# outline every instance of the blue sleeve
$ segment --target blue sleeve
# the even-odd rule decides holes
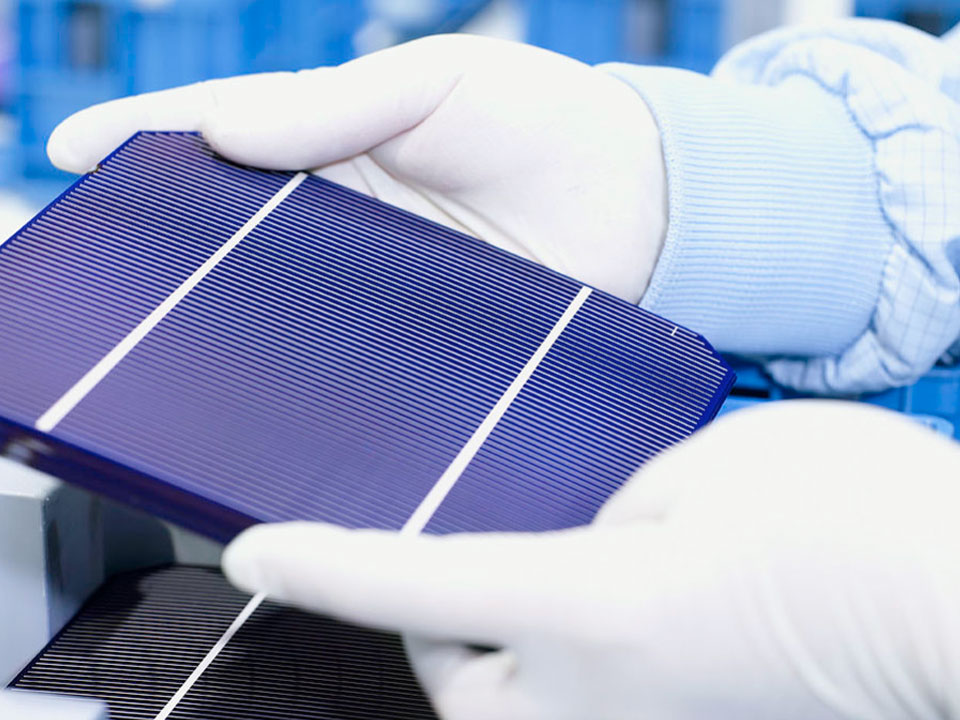
[[[775,378],[788,386],[819,393],[859,392],[910,383],[957,347],[960,323],[960,111],[947,88],[959,87],[960,57],[935,38],[890,22],[850,21],[829,26],[773,32],[732,51],[709,77],[678,70],[620,65],[601,66],[634,87],[652,109],[660,128],[669,188],[669,224],[665,245],[641,305],[705,334],[720,350],[762,358]]]

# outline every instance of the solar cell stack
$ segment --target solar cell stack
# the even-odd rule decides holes
[[[616,488],[647,460],[713,418],[733,382],[733,374],[704,339],[689,330],[509,253],[308,174],[252,170],[220,159],[193,133],[138,133],[0,248],[0,440],[5,452],[69,481],[139,507],[222,541],[255,522],[303,519],[416,533],[556,529],[585,524]],[[106,588],[17,683],[104,698],[118,717],[156,717],[121,700],[150,692],[168,703],[182,671],[215,650],[215,636],[237,615],[242,630],[268,610],[283,621],[283,611],[234,594],[206,570],[174,569]],[[118,678],[120,686],[93,686],[67,671],[97,654],[85,642],[111,653],[114,642],[148,646],[178,592],[202,630],[169,640],[170,667],[156,657],[155,686]],[[338,671],[324,670],[334,687],[372,662],[408,678],[395,643],[314,619],[317,642],[342,642]],[[332,712],[314,717],[406,717],[391,699],[387,714]],[[176,704],[185,709],[205,685],[206,673]],[[254,716],[269,717],[274,695],[265,690]],[[102,608],[119,602],[125,610],[105,621]],[[73,648],[72,660],[56,665],[63,648]],[[283,647],[263,652],[282,663]],[[376,656],[361,653],[368,640],[378,648]]]
[[[407,664],[400,637],[359,628],[268,602],[258,608],[169,716],[170,720],[207,720],[223,718],[270,720],[432,720],[435,716]],[[90,601],[77,618],[11,683],[13,688],[101,698],[109,703],[111,720],[154,720],[249,600],[217,572],[206,568],[181,566],[121,575],[106,584]]]

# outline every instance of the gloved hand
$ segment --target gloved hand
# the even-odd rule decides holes
[[[621,80],[571,59],[531,46],[472,36],[434,36],[366,56],[338,67],[230,78],[115,101],[83,110],[62,123],[49,139],[48,153],[55,166],[84,173],[136,130],[200,130],[219,153],[238,162],[272,169],[321,169],[321,175],[528,257],[635,304],[646,288],[665,235],[666,214],[665,172],[657,126],[641,97]]]
[[[892,413],[870,407],[821,401],[778,403],[724,418],[653,461],[610,500],[591,527],[547,534],[498,534],[407,537],[380,531],[350,531],[319,524],[297,523],[254,527],[228,546],[223,561],[227,576],[240,587],[353,621],[413,634],[410,649],[417,672],[443,718],[450,720],[824,719],[828,718],[925,719],[957,717],[960,710],[960,446]],[[503,648],[482,654],[470,645]]]

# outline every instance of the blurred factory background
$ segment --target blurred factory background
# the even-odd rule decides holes
[[[592,63],[611,60],[668,64],[706,72],[726,49],[749,36],[778,25],[854,14],[895,19],[941,34],[960,19],[960,0],[0,0],[0,240],[68,185],[69,178],[51,167],[43,148],[54,125],[75,110],[103,100],[220,76],[334,64],[383,47],[430,33],[467,31],[525,40]]]

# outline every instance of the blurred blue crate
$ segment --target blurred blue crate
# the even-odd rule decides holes
[[[18,0],[16,18],[20,41],[15,69],[14,114],[19,126],[19,171],[26,176],[55,176],[43,149],[52,128],[67,115],[90,104],[133,93],[155,90],[210,78],[252,72],[295,69],[342,62],[353,56],[352,38],[364,19],[363,4],[354,0],[173,0],[148,6],[135,0]]]
[[[527,40],[534,44],[569,55],[588,63],[616,61],[671,65],[704,72],[709,71],[722,52],[723,22],[726,0],[596,0],[590,3],[579,0],[525,0],[528,28]]]
[[[491,4],[491,0],[416,0],[412,2],[405,0],[366,0],[370,11],[371,19],[389,29],[391,42],[401,43],[428,34],[457,32]]]
[[[341,63],[354,56],[353,36],[366,19],[363,2],[359,0],[255,0],[245,3],[232,0],[234,5],[245,5],[240,22],[243,32],[242,56],[246,65],[244,72],[262,72],[278,70],[293,70]]]
[[[722,53],[722,38],[725,3],[721,0],[676,0],[670,3],[670,43],[665,59],[667,64],[683,67],[707,73],[719,58]]]
[[[897,388],[881,393],[862,396],[861,399],[866,402],[910,413],[938,417],[950,422],[960,431],[960,368],[935,368],[916,384],[903,388]]]
[[[855,13],[860,16],[888,19],[909,24],[936,35],[944,33],[960,21],[960,0],[856,0]]]
[[[597,0],[591,3],[586,3],[575,0],[529,0],[526,4],[527,18],[527,40],[532,43],[576,58],[589,63],[621,59],[620,55],[626,51],[626,40],[624,36],[625,0]]]
[[[905,413],[915,420],[943,434],[960,439],[960,367],[936,367],[912,386],[889,390],[882,393],[860,395],[849,399],[882,406]],[[810,396],[783,388],[772,381],[756,365],[728,359],[737,374],[737,381],[731,395],[719,412],[722,414],[765,402]]]

